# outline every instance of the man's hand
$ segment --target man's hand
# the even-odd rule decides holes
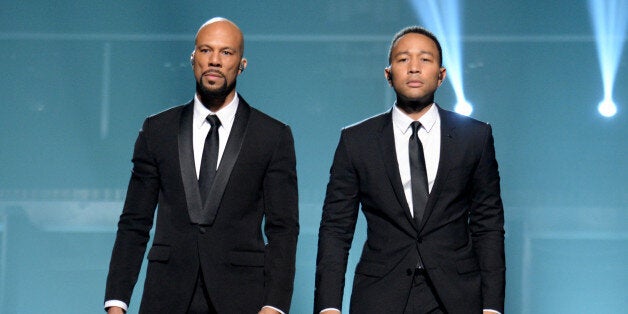
[[[114,306],[108,308],[107,314],[124,314],[125,312],[122,308]]]

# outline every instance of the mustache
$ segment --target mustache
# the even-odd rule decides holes
[[[211,73],[218,74],[222,77],[224,78],[225,77],[224,73],[219,70],[215,69],[210,69],[205,71],[201,74],[204,76]]]

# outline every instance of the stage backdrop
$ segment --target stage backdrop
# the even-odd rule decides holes
[[[312,312],[317,235],[328,172],[341,127],[390,109],[395,96],[383,77],[391,35],[404,26],[423,23],[410,1],[190,1],[31,1],[2,1],[0,14],[0,313],[97,313],[101,312],[109,258],[130,172],[133,143],[145,116],[191,100],[195,88],[189,60],[197,27],[212,16],[225,16],[235,21],[244,32],[249,66],[238,82],[237,90],[254,106],[290,124],[295,136],[298,164],[301,227],[292,313]],[[459,71],[467,99],[475,105],[472,117],[492,123],[501,175],[506,219],[507,285],[506,313],[560,313],[625,312],[628,307],[628,193],[626,187],[628,175],[628,58],[620,55],[613,97],[619,108],[616,116],[606,119],[596,112],[603,90],[594,33],[586,1],[463,1],[459,21],[462,62]],[[344,307],[346,313],[354,267],[366,235],[362,216],[351,253]],[[449,79],[436,94],[438,104],[451,110],[457,100]],[[137,313],[144,276],[137,284],[129,313]],[[427,1],[419,1],[421,9],[427,10]]]

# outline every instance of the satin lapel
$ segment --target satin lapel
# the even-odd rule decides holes
[[[209,213],[209,225],[213,224],[215,218],[224,192],[235,163],[240,153],[243,141],[246,134],[248,121],[250,114],[250,106],[241,98],[240,98],[233,125],[215,177],[211,189],[210,194],[204,205],[205,212]]]
[[[181,176],[185,193],[188,211],[191,221],[201,221],[201,199],[196,172],[194,160],[193,143],[193,102],[183,108],[180,119],[178,139],[178,148]]]
[[[452,120],[451,113],[448,112],[438,107],[438,111],[440,116],[441,128],[440,158],[435,181],[428,199],[428,201],[420,229],[421,232],[433,211],[438,198],[452,165],[450,156],[457,154],[456,151],[455,125]]]
[[[381,132],[380,130],[379,144],[383,161],[386,168],[386,171],[391,184],[398,202],[410,224],[414,230],[406,230],[410,233],[417,232],[417,227],[410,213],[410,211],[404,191],[399,172],[398,162],[396,154],[395,143],[393,130],[392,116],[390,112],[383,115],[383,121]]]

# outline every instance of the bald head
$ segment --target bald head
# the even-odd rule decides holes
[[[220,33],[225,35],[230,36],[238,43],[236,48],[241,58],[243,56],[244,48],[244,37],[242,32],[236,24],[229,20],[225,18],[221,17],[214,17],[203,24],[198,30],[195,37],[195,45],[199,45],[199,36],[201,36],[205,33]]]

